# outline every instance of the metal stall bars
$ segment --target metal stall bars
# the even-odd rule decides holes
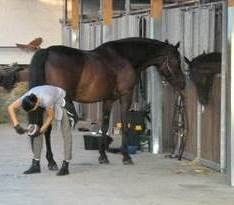
[[[149,21],[146,20],[145,29],[143,32],[140,28],[140,22],[142,22],[142,18],[148,18],[147,13],[148,15],[148,12],[136,11],[132,13],[121,14],[120,16],[114,18],[111,25],[103,25],[103,42],[129,37],[139,37],[141,32],[141,34],[145,33],[146,35],[146,31],[149,30]],[[110,125],[110,133],[112,129],[120,119],[120,107],[118,102],[116,102],[113,106],[111,114]],[[133,108],[140,109],[142,109],[142,103],[143,99],[141,97],[139,89],[136,89],[136,91],[134,97]]]
[[[154,67],[147,70],[148,76],[147,80],[148,88],[148,102],[152,103],[151,109],[152,123],[152,152],[155,153],[172,151],[174,148],[174,139],[171,138],[170,130],[172,126],[173,111],[174,103],[174,92],[173,88],[166,83],[161,78],[157,71]],[[168,40],[172,44],[176,44],[180,39],[181,24],[180,21],[180,7],[175,9],[164,9],[162,17],[158,20],[150,18],[150,33],[148,37],[159,40],[163,41]]]
[[[219,122],[220,114],[220,76],[216,76],[212,91],[212,96],[207,107],[202,107],[197,100],[196,91],[193,84],[188,81],[187,98],[187,103],[189,119],[189,130],[188,137],[189,145],[186,150],[187,157],[191,159],[195,158],[204,164],[212,168],[219,169],[220,165],[220,161],[219,157],[220,151],[220,120]],[[183,54],[191,59],[203,53],[204,51],[209,52],[215,51],[215,48],[220,48],[216,42],[220,43],[222,40],[217,33],[217,29],[215,26],[220,19],[216,17],[221,3],[217,4],[209,4],[201,6],[201,7],[184,10],[184,41]],[[196,124],[194,127],[194,120]],[[189,90],[192,89],[193,93]]]
[[[222,69],[227,68],[228,83],[226,87],[227,95],[228,99],[227,106],[227,114],[226,118],[227,122],[227,153],[227,166],[228,180],[231,186],[234,186],[234,112],[233,108],[234,102],[234,81],[233,83],[234,75],[234,23],[234,2],[229,0],[229,4],[227,9],[228,19],[227,31],[228,45],[227,45],[229,49],[227,57],[224,61],[228,64]]]
[[[95,21],[93,22],[82,22],[80,26],[80,43],[79,41],[80,47],[78,48],[85,50],[90,50],[95,48],[101,44],[102,42],[102,26],[100,22],[99,21]],[[102,105],[100,102],[98,103],[83,104],[84,114],[84,119],[91,122],[91,123],[95,123],[100,125],[102,117]]]
[[[207,53],[213,51],[221,46],[217,46],[218,38],[221,42],[220,35],[217,35],[217,27],[214,26],[217,22],[217,11],[220,4],[208,4],[198,7],[191,7],[171,9],[165,9],[161,20],[154,21],[152,26],[149,28],[153,29],[153,33],[154,37],[160,40],[168,39],[170,43],[175,43],[180,40],[181,44],[180,50],[183,58],[184,55],[191,58],[201,54],[205,49]],[[197,158],[200,159],[202,153],[204,158],[203,162],[213,167],[217,167],[215,163],[211,163],[216,160],[215,156],[210,157],[206,155],[208,149],[214,150],[219,144],[216,139],[209,144],[201,142],[201,135],[204,135],[203,139],[207,139],[205,130],[201,128],[201,111],[197,111],[200,105],[197,105],[197,99],[196,92],[192,83],[188,79],[187,84],[187,104],[189,111],[189,129],[186,152],[186,156],[191,159]],[[165,151],[172,146],[174,146],[174,141],[168,136],[170,136],[167,130],[170,130],[171,124],[168,127],[168,121],[172,120],[173,110],[172,112],[173,104],[173,92],[170,87],[171,86],[164,85],[161,92],[162,93],[163,111],[162,117],[163,121],[162,125],[163,127],[163,150]],[[209,116],[212,110],[219,110],[219,103],[213,99],[214,102],[206,115]],[[214,126],[216,126],[215,139],[219,138],[219,128],[218,124],[220,123],[216,121],[211,123]],[[203,116],[203,124],[207,124],[207,119]],[[218,89],[217,85],[215,89],[218,94]],[[216,154],[220,151],[215,152],[211,152]],[[209,163],[206,158],[212,162]],[[201,143],[203,143],[203,147],[201,147]],[[208,129],[212,131],[212,128]],[[219,84],[219,82],[215,83]],[[216,112],[217,116],[218,112]]]

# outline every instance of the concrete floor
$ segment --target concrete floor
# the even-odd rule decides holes
[[[5,125],[0,125],[0,151],[1,155],[0,160],[0,205],[74,205],[128,205],[132,204],[137,205],[168,205],[172,204],[185,205],[234,205],[234,189],[229,187],[226,183],[224,175],[199,166],[195,163],[184,160],[180,161],[169,159],[165,159],[163,155],[153,155],[149,153],[139,153],[133,156],[135,166],[124,166],[121,162],[121,156],[118,154],[108,154],[110,161],[110,165],[99,165],[97,161],[97,151],[84,151],[82,137],[81,133],[74,132],[73,145],[73,159],[71,163],[70,170],[71,174],[67,176],[59,177],[55,175],[56,173],[47,169],[44,150],[42,158],[42,173],[33,175],[23,175],[22,172],[27,169],[31,162],[31,154],[30,147],[27,136],[15,135],[14,130]],[[59,133],[55,130],[53,133],[53,146],[55,158],[59,163],[62,159],[62,139]]]

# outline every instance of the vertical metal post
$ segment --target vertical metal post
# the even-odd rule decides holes
[[[227,5],[224,1],[222,7],[222,58],[221,77],[221,103],[220,130],[220,171],[222,172],[225,170],[226,166],[226,136],[227,132],[226,123],[226,115],[227,117],[226,108],[226,99],[227,95],[226,91],[227,83],[227,37]]]
[[[161,94],[160,90],[161,90],[160,86],[157,85],[160,83],[161,83],[160,77],[157,72],[155,67],[153,66],[147,69],[149,69],[150,76],[148,75],[150,77],[151,87],[151,92],[149,98],[150,98],[151,106],[151,132],[152,138],[151,147],[150,151],[155,154],[156,154],[162,151],[162,114]]]
[[[130,0],[125,0],[125,10],[128,15],[130,12],[131,7]]]
[[[201,130],[202,114],[202,106],[198,100],[197,105],[197,153],[196,160],[200,160],[201,158]],[[199,12],[198,23],[199,21],[198,30],[199,30],[198,35],[198,39],[201,39],[201,33],[202,29],[200,29],[200,25],[202,24],[203,18],[202,19],[201,14],[202,10],[200,6],[198,12]],[[193,56],[198,55],[201,49],[201,41],[198,41],[198,53],[194,54],[196,53],[193,52]],[[192,34],[194,35],[195,30],[193,24],[192,30],[193,28]],[[195,44],[193,41],[193,51],[194,51]],[[196,15],[192,15],[193,19],[195,16]]]
[[[228,98],[227,105],[228,108],[227,113],[228,115],[226,119],[227,119],[227,127],[229,130],[227,142],[227,165],[228,181],[232,187],[233,185],[234,187],[234,7],[228,7],[228,29],[227,27],[228,35],[228,48],[229,52],[228,55],[228,61],[229,63],[228,70],[230,78],[228,81],[229,82],[227,88],[228,93],[227,94]]]
[[[151,134],[152,136],[151,149],[150,151],[155,154],[156,154],[162,151],[162,94],[161,79],[154,66],[151,66],[149,69],[150,76],[148,75],[150,78],[151,90],[150,94],[151,110]],[[161,22],[161,20],[156,20],[152,18],[151,17],[150,26],[150,38],[154,39],[157,35],[154,28],[157,24]],[[161,33],[158,33],[158,37],[160,37]]]
[[[108,25],[102,24],[101,32],[102,34],[101,44],[102,43],[112,40],[114,39],[111,39],[111,27],[112,25]],[[103,0],[100,0],[100,12],[102,15],[103,11]],[[111,23],[113,24],[113,22]]]
[[[123,21],[122,24],[123,28],[125,28],[123,34],[122,32],[122,37],[124,37],[124,38],[128,36],[129,36],[129,29],[130,31],[129,27],[130,28],[129,24],[130,18],[130,8],[131,10],[130,0],[125,0],[125,10],[126,16],[122,18],[126,18],[124,19],[124,23]]]
[[[67,0],[63,0],[63,10],[62,19],[60,20],[61,26],[61,34],[62,44],[65,45],[65,36],[66,32],[65,28],[67,20]]]

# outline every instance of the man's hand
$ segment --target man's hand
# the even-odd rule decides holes
[[[36,124],[29,124],[28,128],[27,129],[27,133],[29,137],[33,137],[31,138],[37,137],[42,134],[40,127]]]
[[[15,131],[19,134],[24,134],[27,130],[22,127],[18,124],[15,126],[14,127]]]
[[[40,129],[38,129],[35,134],[29,136],[33,138],[40,136],[42,133],[41,134]]]

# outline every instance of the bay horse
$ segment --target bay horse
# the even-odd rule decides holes
[[[196,57],[191,61],[187,58],[185,56],[185,62],[188,64],[189,68],[189,74],[190,78],[193,82],[194,83],[196,88],[199,101],[202,105],[206,105],[208,104],[210,92],[213,84],[213,79],[215,74],[217,74],[221,72],[221,53],[217,52],[214,52],[210,53],[204,53]]]
[[[63,88],[69,95],[73,101],[85,103],[103,102],[102,123],[101,129],[104,139],[99,149],[100,156],[98,157],[99,163],[110,163],[105,151],[106,143],[106,135],[109,125],[109,119],[112,105],[115,100],[120,100],[122,129],[122,141],[121,152],[123,156],[123,164],[134,164],[128,152],[126,136],[126,114],[131,105],[134,88],[140,77],[141,72],[150,66],[154,65],[162,76],[180,93],[185,87],[185,78],[181,69],[180,53],[178,51],[179,43],[174,46],[170,44],[156,40],[144,38],[127,38],[125,39],[117,40],[104,43],[93,50],[81,50],[64,46],[52,46],[45,49],[38,50],[34,55],[31,62],[30,69],[28,70],[29,88],[46,84],[57,86]],[[36,112],[32,112],[29,121],[30,123],[39,116],[42,123],[42,113]],[[12,73],[15,77],[15,82],[19,81],[20,73]],[[6,83],[7,77],[0,82],[0,86],[4,86],[4,80]]]

